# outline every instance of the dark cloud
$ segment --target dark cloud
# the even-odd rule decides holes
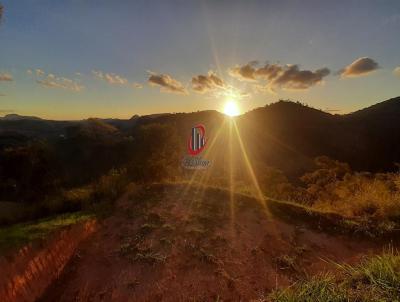
[[[13,78],[11,74],[7,73],[0,73],[0,81],[13,81]]]
[[[187,94],[187,90],[185,88],[181,83],[170,76],[171,75],[165,74],[158,74],[151,72],[149,77],[148,80],[149,85],[154,86],[159,86],[161,87],[161,91],[165,92],[183,94]]]
[[[258,67],[256,62],[254,61],[242,66],[236,66],[229,70],[230,75],[240,80],[249,81],[265,80],[268,81],[267,86],[270,90],[274,90],[275,88],[292,89],[307,89],[323,81],[323,78],[330,74],[330,70],[327,68],[322,68],[315,71],[305,70],[300,70],[299,65],[283,65],[266,63],[264,66]]]
[[[366,57],[361,57],[363,58],[359,58],[343,69],[340,73],[342,77],[354,77],[366,75],[380,68],[377,62],[370,58]]]
[[[330,71],[328,68],[324,68],[314,71],[304,70],[300,70],[297,65],[288,65],[280,72],[275,76],[270,84],[271,88],[278,87],[289,89],[307,89],[321,82],[322,82],[323,78],[329,75]]]
[[[256,75],[260,77],[265,78],[268,80],[272,80],[276,78],[283,72],[284,69],[285,68],[277,64],[264,64],[266,65],[262,67],[257,69],[256,71]]]
[[[243,65],[242,66],[238,65],[234,67],[229,70],[229,73],[231,76],[243,81],[256,81],[256,67],[257,63],[256,61],[252,61],[247,64]]]
[[[212,71],[211,71],[206,75],[198,75],[192,78],[191,82],[192,84],[192,89],[197,92],[200,93],[205,93],[210,91],[214,91],[216,89],[221,89],[225,88],[226,85],[224,81],[220,78]]]

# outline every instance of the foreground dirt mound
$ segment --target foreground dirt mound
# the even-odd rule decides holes
[[[105,221],[97,233],[83,244],[58,281],[50,287],[41,301],[241,301],[248,301],[262,298],[275,288],[288,285],[306,275],[333,268],[329,261],[353,263],[365,254],[381,251],[382,247],[368,242],[313,231],[301,225],[293,225],[274,217],[258,200],[242,195],[232,195],[225,190],[183,185],[155,185],[129,191],[119,202],[115,213]]]

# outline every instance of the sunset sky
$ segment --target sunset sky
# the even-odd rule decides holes
[[[0,0],[4,7],[3,19],[0,25],[0,115],[15,113],[55,119],[77,119],[91,117],[128,118],[133,115],[166,112],[186,112],[210,109],[221,110],[228,99],[237,102],[242,112],[282,99],[299,100],[317,108],[337,113],[347,113],[396,96],[400,96],[400,1],[266,1],[188,1],[70,0]]]

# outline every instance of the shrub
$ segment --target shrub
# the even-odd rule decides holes
[[[128,181],[126,174],[126,169],[117,170],[113,169],[108,173],[100,177],[100,179],[93,184],[93,196],[94,202],[102,201],[107,200],[113,200],[118,197],[125,187],[127,185]]]

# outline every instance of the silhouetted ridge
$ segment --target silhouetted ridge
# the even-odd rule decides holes
[[[281,169],[288,175],[299,175],[308,169],[316,156],[326,155],[350,164],[355,170],[382,171],[395,170],[394,162],[400,162],[400,97],[396,97],[350,114],[342,115],[335,115],[298,103],[287,101],[280,101],[251,111],[235,118],[236,123],[250,158]],[[191,128],[200,122],[206,126],[208,138],[213,139],[224,122],[229,121],[228,117],[215,110],[208,110],[189,113],[166,113],[141,116],[136,115],[129,119],[91,119],[84,121],[53,121],[38,119],[21,118],[15,119],[15,115],[5,119],[0,119],[0,146],[5,147],[11,142],[15,144],[25,143],[24,136],[28,139],[45,139],[51,142],[67,137],[80,137],[84,139],[107,141],[133,137],[141,127],[152,124],[167,125],[175,129],[178,136],[178,148],[184,148]],[[229,133],[221,133],[218,140],[227,140]]]

